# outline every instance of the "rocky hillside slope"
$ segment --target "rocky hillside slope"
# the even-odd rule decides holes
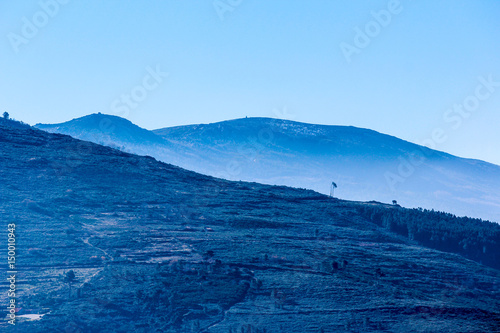
[[[481,259],[497,255],[491,249],[498,245],[498,225],[477,220],[462,223],[452,216],[438,215],[445,222],[433,231],[409,222],[432,213],[381,204],[336,200],[312,191],[242,182],[231,182],[202,175],[167,164],[58,134],[52,134],[27,127],[13,127],[11,122],[0,120],[0,211],[4,231],[8,224],[16,224],[18,315],[44,314],[40,320],[32,321],[19,317],[12,331],[27,332],[390,332],[495,332],[500,328],[500,273],[497,269],[480,264]],[[469,246],[486,246],[482,257],[465,258],[466,254],[449,253],[423,246],[415,236],[429,230],[431,238],[450,236],[450,243],[457,242],[452,229],[468,228],[481,243]],[[1,293],[0,302],[7,305],[7,293]],[[0,323],[2,330],[9,326],[5,320]]]

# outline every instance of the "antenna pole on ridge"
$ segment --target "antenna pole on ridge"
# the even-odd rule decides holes
[[[334,195],[334,189],[338,187],[337,186],[335,182],[333,182],[331,183],[330,192],[330,197],[332,197],[333,199]]]

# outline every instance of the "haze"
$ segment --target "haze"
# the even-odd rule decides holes
[[[40,1],[4,2],[0,3],[0,86],[1,108],[17,119],[30,123],[55,123],[97,112],[122,116],[147,129],[195,123],[206,123],[249,116],[273,117],[318,124],[349,125],[372,129],[416,143],[434,142],[434,148],[463,157],[476,158],[500,164],[498,123],[500,100],[499,27],[500,5],[497,1],[458,1],[453,2],[409,1],[332,2],[328,1],[264,1],[144,2],[59,1],[55,6],[51,0]],[[144,84],[146,79],[148,90],[135,101],[126,113],[121,98]],[[169,74],[156,81],[147,79],[147,74],[157,70]],[[454,105],[468,104],[472,112],[453,111]],[[480,87],[482,80],[490,81],[490,87]],[[359,37],[359,31],[369,35]]]

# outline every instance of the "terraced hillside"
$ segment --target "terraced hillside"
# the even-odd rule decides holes
[[[478,232],[488,246],[481,257],[465,258],[469,253],[449,253],[423,246],[402,227],[403,219],[389,220],[388,216],[405,216],[410,211],[397,206],[336,200],[309,190],[241,182],[231,182],[197,174],[150,158],[137,156],[62,135],[49,133],[0,120],[0,211],[4,231],[11,222],[16,224],[18,320],[13,328],[3,319],[0,329],[23,332],[376,332],[496,332],[500,326],[500,273],[492,260],[490,267],[480,264],[481,259],[495,256],[498,252],[492,251],[498,243],[498,225],[475,220],[464,226]],[[451,235],[459,220],[448,216],[431,237]],[[43,313],[42,319],[32,321],[18,316]],[[413,221],[428,213],[411,211]],[[0,303],[7,304],[7,293],[1,292]],[[7,276],[3,263],[1,275]]]

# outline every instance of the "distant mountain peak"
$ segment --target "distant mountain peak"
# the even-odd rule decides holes
[[[95,142],[107,145],[111,142],[114,144],[118,143],[122,144],[126,143],[143,144],[148,143],[161,144],[165,144],[165,140],[151,132],[134,124],[129,120],[118,116],[99,113],[94,113],[65,122],[56,124],[36,124],[35,127],[49,132],[56,132],[69,135],[79,139]],[[96,141],[99,137],[102,141]]]

